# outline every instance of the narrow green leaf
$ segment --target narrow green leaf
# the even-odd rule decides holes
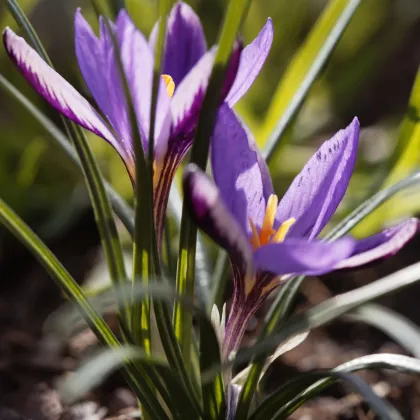
[[[210,297],[210,287],[213,283],[211,278],[210,269],[208,263],[208,251],[202,233],[198,231],[196,251],[196,264],[195,287],[197,298],[205,305],[209,304],[213,301]],[[174,182],[171,188],[169,199],[169,209],[172,214],[177,226],[178,230],[180,230],[180,226],[182,214],[182,199],[180,190],[175,182]]]
[[[420,159],[420,69],[419,67],[411,93],[406,113],[400,127],[397,144],[394,152],[388,166],[387,176],[382,185],[382,188],[389,187],[402,179],[419,167]],[[355,236],[365,236],[377,231],[390,219],[390,214],[397,203],[396,199],[384,205],[368,217],[366,217],[354,231]]]
[[[333,376],[338,373],[353,372],[368,369],[384,369],[395,370],[409,373],[420,374],[420,360],[403,355],[387,354],[376,354],[361,357],[345,363],[331,370],[325,371],[305,373],[285,383],[276,391],[264,400],[251,418],[254,420],[266,418],[271,418],[276,411],[279,419],[291,414],[306,401],[315,396],[332,384],[339,378]],[[314,383],[320,376],[325,378]],[[269,417],[262,417],[264,415]]]
[[[211,282],[212,286],[211,291],[211,296],[209,300],[208,307],[209,313],[213,304],[216,304],[220,311],[222,309],[225,289],[226,285],[229,275],[229,259],[228,255],[224,249],[219,248],[215,266]]]
[[[92,306],[83,293],[80,287],[58,260],[46,246],[37,236],[7,205],[4,201],[0,199],[0,222],[27,247],[34,256],[43,266],[66,296],[72,300],[89,326],[98,338],[102,344],[108,347],[119,348],[120,344],[104,320]],[[155,413],[156,418],[167,418],[166,414],[162,409],[158,401],[151,391],[145,379],[147,375],[136,375],[132,364],[128,360],[125,367],[125,376],[127,381],[133,389],[139,399],[149,413]]]
[[[263,155],[270,160],[276,147],[280,142],[281,148],[285,143],[280,141],[286,130],[293,119],[314,82],[318,77],[326,62],[350,21],[360,3],[360,0],[330,0],[305,42],[296,54],[279,83],[273,100],[266,115],[266,118],[262,132],[262,137],[267,139],[264,144]]]
[[[252,347],[242,350],[238,354],[236,358],[237,363],[247,362],[252,357],[258,357],[272,353],[278,345],[292,335],[303,332],[309,329],[317,328],[324,325],[358,307],[366,303],[411,285],[420,280],[420,263],[416,263],[399,271],[367,285],[334,297],[301,314],[295,315],[285,322],[277,333],[260,341]],[[226,369],[233,363],[231,362],[225,364]]]
[[[325,239],[331,241],[338,239],[347,233],[365,217],[386,201],[402,190],[413,186],[420,182],[420,172],[410,176],[403,180],[384,190],[379,192],[358,207],[333,229],[326,235]],[[305,276],[298,276],[300,277],[289,280],[287,284],[282,287],[271,307],[264,321],[264,325],[259,337],[259,341],[271,335],[276,329],[280,321],[285,319],[288,315]],[[264,364],[264,360],[255,360],[242,390],[238,406],[238,413],[247,412],[259,380]]]
[[[390,309],[378,304],[366,304],[349,313],[345,318],[356,322],[364,322],[377,328],[392,338],[406,350],[416,357],[420,359],[420,328],[410,320],[402,315]]]
[[[70,160],[75,164],[78,169],[82,169],[80,161],[75,151],[66,135],[47,117],[26,97],[3,76],[0,73],[0,88],[14,100],[15,100],[33,116],[50,135],[55,142],[65,153]],[[115,213],[132,236],[134,232],[134,214],[132,210],[121,196],[114,190],[110,184],[104,181],[106,189]]]
[[[143,351],[131,346],[124,346],[124,347],[104,349],[87,360],[67,379],[59,385],[59,389],[66,403],[70,404],[84,397],[87,393],[100,384],[112,373],[124,365],[127,359],[135,360],[137,358],[141,359],[146,362],[152,364],[156,363],[165,364],[165,360],[151,360],[147,354]]]
[[[330,231],[325,237],[325,240],[332,241],[340,238],[350,231],[359,223],[381,205],[398,193],[404,190],[412,187],[420,183],[420,172],[416,172],[393,185],[377,193],[360,205]]]
[[[68,132],[70,135],[79,158],[91,200],[95,216],[96,221],[104,249],[110,275],[112,281],[116,286],[126,279],[126,275],[122,252],[116,227],[111,207],[101,174],[99,167],[90,148],[86,137],[82,129],[78,126],[68,121],[63,117],[62,119]],[[7,4],[13,16],[29,38],[34,47],[45,61],[52,67],[52,63],[47,54],[29,21],[20,8],[16,0],[7,0]],[[120,305],[119,312],[121,322],[128,326],[129,318],[129,300],[127,296],[124,304]]]
[[[213,365],[221,362],[219,342],[217,335],[210,320],[205,317],[200,317],[200,370],[205,371]],[[202,395],[205,415],[210,419],[223,419],[225,411],[225,398],[222,374],[220,374],[215,376],[211,382],[202,384]]]
[[[140,360],[144,366],[148,366],[148,371],[152,366],[159,376],[158,379],[162,385],[161,387],[164,400],[169,410],[175,419],[197,418],[200,414],[195,409],[188,394],[185,389],[168,367],[166,361],[155,358],[152,358],[141,349],[131,346],[125,346],[120,348],[103,350],[82,364],[82,366],[60,385],[59,389],[64,399],[67,403],[72,403],[85,396],[87,392],[101,383],[113,372],[123,366],[127,359],[135,361]]]
[[[302,377],[304,383],[310,380],[314,380],[324,378],[333,382],[340,380],[347,382],[357,392],[362,395],[373,410],[381,419],[392,420],[404,420],[397,410],[388,403],[380,398],[369,385],[356,375],[344,372],[331,370],[323,372],[313,372]],[[257,408],[255,413],[249,418],[253,420],[261,420],[269,418],[278,420],[288,418],[297,408],[291,402],[287,401],[279,403],[273,399],[268,403],[263,402],[263,406]]]
[[[248,10],[251,0],[230,0],[219,37],[219,43],[207,90],[204,98],[194,141],[191,152],[191,162],[197,164],[201,169],[205,170],[208,158],[210,138],[213,128],[223,86],[234,44],[239,30]],[[177,269],[177,290],[180,295],[194,296],[195,263],[197,232],[197,228],[189,216],[184,202],[182,214],[178,264]],[[187,366],[187,371],[191,371],[191,361],[192,319],[191,314],[185,313],[182,308],[176,304],[174,310],[173,323]]]
[[[301,276],[298,278],[290,279],[280,290],[277,296],[265,318],[262,331],[260,333],[258,341],[262,340],[267,337],[271,336],[277,328],[279,320],[283,320],[286,316],[291,306],[305,276]],[[250,369],[238,401],[237,415],[238,419],[246,417],[249,411],[250,406],[266,363],[265,357],[255,359],[249,369]]]

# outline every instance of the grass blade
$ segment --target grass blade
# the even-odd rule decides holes
[[[218,338],[212,324],[209,319],[205,317],[200,317],[200,370],[204,371],[214,364],[220,364],[220,350]],[[223,379],[221,374],[218,374],[211,382],[202,384],[202,391],[204,410],[206,416],[210,419],[223,419],[225,411],[225,399]]]
[[[121,247],[111,207],[100,171],[98,165],[90,148],[86,137],[82,129],[78,126],[68,121],[63,116],[62,120],[72,140],[78,156],[86,182],[100,235],[106,258],[111,279],[114,285],[117,286],[127,278],[123,259]],[[42,45],[29,21],[20,8],[16,0],[7,0],[7,5],[17,22],[25,32],[31,41],[34,47],[43,59],[52,67],[51,61]],[[129,318],[129,300],[127,296],[124,304],[121,304],[119,310],[120,321],[128,326]]]
[[[120,344],[104,320],[92,306],[83,293],[80,287],[58,260],[46,246],[28,226],[0,199],[0,223],[2,224],[25,245],[51,276],[57,285],[68,298],[72,300],[89,326],[98,338],[100,342],[108,347],[118,348]],[[149,413],[154,413],[157,419],[161,415],[166,419],[166,414],[162,409],[158,401],[151,391],[145,379],[145,376],[135,375],[132,364],[127,362],[125,369],[126,380],[131,386],[139,399],[146,408]]]
[[[195,287],[196,293],[199,300],[205,304],[209,304],[213,301],[209,297],[212,281],[208,264],[208,251],[202,234],[198,231],[196,253],[196,260]],[[173,184],[170,191],[169,200],[169,207],[177,226],[178,230],[180,230],[180,226],[182,214],[182,200],[181,193],[175,182]]]
[[[273,352],[281,342],[285,341],[289,337],[296,334],[305,332],[306,330],[320,327],[366,303],[411,285],[420,280],[420,263],[416,263],[372,283],[343,294],[333,297],[302,314],[296,315],[285,322],[279,332],[260,341],[252,347],[239,351],[236,360],[237,363],[249,362],[250,358],[264,356]],[[232,363],[226,363],[226,368]]]
[[[65,153],[78,169],[83,170],[79,159],[67,136],[46,116],[26,97],[2,75],[0,73],[0,88],[12,98],[15,100],[33,116],[50,135],[56,143]],[[130,234],[133,235],[134,231],[134,214],[132,209],[125,201],[112,187],[109,183],[104,180],[105,187],[115,213]]]
[[[264,400],[259,407],[258,416],[262,413],[269,414],[269,406],[273,407],[274,401],[278,408],[282,405],[282,409],[278,411],[278,416],[289,415],[305,402],[335,382],[338,378],[333,376],[338,373],[353,372],[368,369],[390,369],[409,373],[420,374],[420,361],[407,356],[391,354],[376,354],[361,357],[345,363],[329,371],[311,372],[302,375],[292,380],[287,382],[280,388]],[[324,378],[314,383],[312,383],[322,375]],[[257,412],[251,419],[255,420]]]
[[[420,328],[406,317],[390,309],[378,304],[366,304],[349,313],[345,318],[355,322],[364,322],[382,331],[397,342],[400,345],[416,357],[420,359]]]
[[[213,128],[224,82],[233,48],[238,32],[245,17],[250,4],[250,0],[231,0],[225,15],[219,38],[219,45],[200,114],[196,133],[191,152],[191,162],[197,164],[201,169],[205,170],[208,158],[210,138]],[[182,214],[178,263],[177,268],[177,290],[180,295],[184,294],[191,297],[194,295],[195,260],[196,254],[197,228],[189,216],[184,202]],[[176,334],[180,343],[183,354],[187,364],[187,371],[191,371],[191,361],[192,319],[191,314],[184,312],[182,307],[175,304],[173,320]]]
[[[318,76],[350,21],[360,3],[360,0],[330,0],[304,44],[295,56],[278,86],[273,100],[267,113],[266,121],[263,130],[263,137],[268,139],[264,142],[263,156],[270,160],[278,143],[296,114],[311,87]]]
[[[382,188],[388,187],[399,181],[418,168],[420,157],[420,69],[419,67],[411,93],[407,110],[403,120],[400,126],[397,145],[395,150],[388,165],[387,176],[382,185]],[[366,236],[380,229],[390,218],[390,214],[395,206],[395,201],[391,201],[380,208],[373,214],[366,218],[354,231],[356,236]]]

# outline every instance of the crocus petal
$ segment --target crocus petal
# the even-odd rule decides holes
[[[337,208],[345,193],[355,165],[359,135],[359,123],[356,117],[347,128],[336,133],[334,137],[324,143],[320,148],[311,158],[300,173],[294,180],[279,205],[276,218],[278,224],[290,218],[295,218],[296,222],[289,231],[289,237],[305,237],[314,238],[325,226]]]
[[[174,81],[177,87],[186,75],[198,61],[206,51],[206,42],[200,19],[190,6],[182,2],[178,2],[172,9],[169,15],[167,26],[167,32],[163,68],[162,73],[170,75]],[[157,40],[159,23],[156,23],[150,36],[149,43],[153,51]]]
[[[202,57],[198,62],[182,81],[176,89],[171,102],[171,107],[173,123],[172,134],[173,138],[178,137],[182,134],[190,133],[195,127],[207,87],[217,49],[213,48],[206,53]]]
[[[242,229],[234,217],[226,207],[220,197],[219,191],[206,175],[195,165],[189,164],[184,173],[183,183],[185,196],[187,200],[188,208],[191,215],[199,227],[218,244],[227,250],[232,261],[234,262],[247,272],[252,263],[252,252],[249,241]]]
[[[85,128],[108,141],[118,152],[126,163],[128,158],[126,152],[112,134],[101,117],[89,103],[63,78],[55,71],[39,56],[37,52],[28,45],[24,39],[18,36],[8,27],[4,33],[3,38],[6,49],[9,56],[16,65],[24,77],[39,94],[52,106],[65,116]]]
[[[397,225],[387,229],[380,233],[357,241],[355,248],[350,257],[338,264],[335,268],[348,268],[355,267],[366,264],[378,259],[393,255],[401,249],[419,230],[419,220],[415,218],[410,218]]]
[[[235,105],[248,90],[258,75],[262,68],[270,50],[273,39],[273,25],[271,19],[268,19],[266,23],[255,40],[242,50],[238,71],[235,80],[225,101],[232,107]]]
[[[249,219],[259,226],[262,222],[265,214],[266,202],[273,189],[267,167],[259,152],[251,133],[240,122],[228,105],[224,104],[220,108],[211,143],[211,160],[213,175],[221,196],[227,208],[241,225],[243,230],[250,234],[251,230]]]
[[[234,420],[236,415],[237,406],[239,401],[240,394],[243,387],[236,384],[230,383],[232,384],[227,384],[227,410],[225,419],[228,420]]]
[[[147,151],[148,138],[150,126],[150,115],[153,77],[153,54],[144,36],[138,31],[125,10],[122,10],[117,17],[116,26],[117,37],[120,44],[121,59],[123,64],[126,78],[132,95],[136,113],[142,135],[144,147]],[[160,80],[159,90],[157,103],[155,129],[155,139],[160,139],[162,130],[168,131],[168,127],[167,122],[169,109],[170,99],[167,93],[164,81]]]
[[[286,239],[283,243],[269,244],[258,248],[254,253],[254,262],[257,269],[278,275],[293,274],[318,275],[334,270],[339,263],[353,254],[356,242],[352,237],[347,237],[331,243],[316,241],[309,241],[298,239]]]
[[[108,30],[103,19],[100,20],[101,34],[101,38],[98,39],[87,22],[82,15],[80,9],[77,9],[75,17],[75,38],[76,54],[80,70],[88,87],[100,109],[110,122],[127,153],[134,160],[134,155],[133,146],[131,140],[131,130],[126,101],[121,81],[118,72],[112,40],[108,33]]]
[[[191,144],[194,133],[210,77],[217,48],[213,47],[206,53],[202,57],[187,75],[176,90],[171,103],[171,107],[173,124],[171,134],[171,138],[175,141],[189,141]],[[242,46],[241,42],[236,42],[233,49],[226,74],[224,82],[220,95],[220,104],[222,104],[234,81],[237,73]]]

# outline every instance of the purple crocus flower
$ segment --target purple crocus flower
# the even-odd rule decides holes
[[[135,177],[134,153],[129,112],[110,34],[106,23],[101,17],[99,39],[94,33],[78,9],[75,18],[75,40],[77,60],[87,86],[101,112],[97,112],[72,86],[42,60],[38,54],[21,38],[8,28],[4,31],[4,44],[10,57],[27,80],[43,98],[65,116],[109,142],[120,155],[133,182]],[[154,211],[159,245],[162,237],[164,219],[170,186],[177,168],[191,146],[199,113],[215,57],[216,47],[206,51],[206,42],[199,18],[187,4],[178,1],[169,14],[162,78],[158,94],[154,144]],[[122,10],[112,28],[121,52],[121,59],[133,101],[143,146],[146,152],[148,142],[153,71],[153,52],[157,34],[157,24],[153,30],[149,41],[136,29],[127,12]],[[270,18],[255,40],[243,49],[238,42],[232,56],[222,94],[224,102],[231,107],[241,98],[252,84],[261,69],[270,49],[273,36],[272,24]]]
[[[355,164],[359,134],[359,121],[355,118],[348,127],[336,133],[334,137],[324,143],[308,162],[293,182],[280,202],[274,192],[266,163],[261,156],[251,135],[226,105],[221,107],[213,135],[211,156],[212,168],[215,184],[194,165],[188,166],[184,175],[184,190],[188,199],[191,213],[199,226],[214,240],[228,251],[233,269],[234,287],[233,301],[226,327],[223,348],[223,356],[227,357],[238,348],[248,321],[271,291],[293,275],[318,275],[334,270],[358,266],[395,253],[417,232],[419,225],[418,219],[412,218],[373,236],[359,240],[348,237],[329,243],[316,239],[335,211],[345,193]]]

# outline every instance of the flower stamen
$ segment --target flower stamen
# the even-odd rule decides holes
[[[267,202],[266,212],[264,218],[260,231],[258,232],[257,228],[253,221],[249,219],[252,232],[252,236],[250,240],[254,250],[264,245],[271,243],[278,243],[283,242],[289,230],[296,220],[295,218],[290,218],[281,224],[276,231],[273,227],[278,205],[278,200],[277,195],[271,194]]]
[[[175,84],[171,76],[166,74],[161,75],[161,76],[165,83],[167,91],[169,97],[172,97],[175,89]]]

